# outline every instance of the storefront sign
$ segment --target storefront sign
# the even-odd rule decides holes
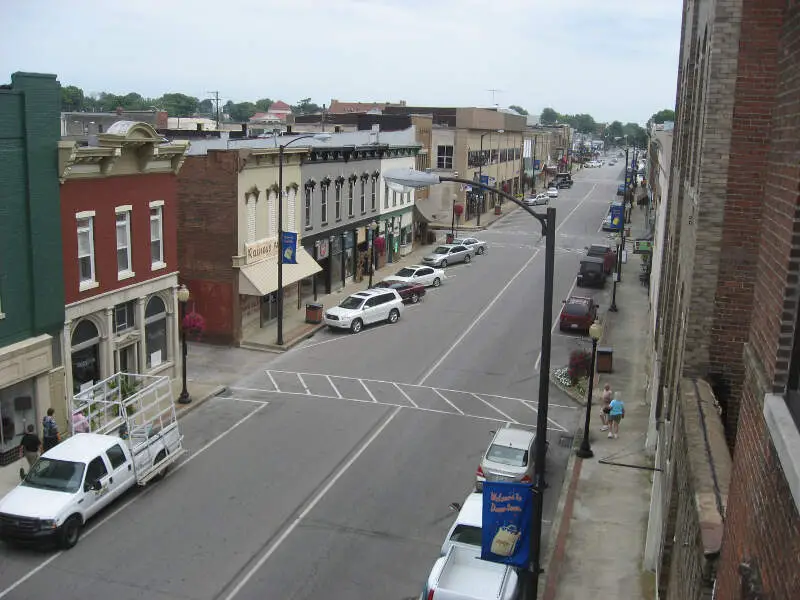
[[[652,242],[647,240],[634,240],[634,254],[647,254],[652,253]]]
[[[278,238],[271,238],[263,239],[253,243],[245,244],[246,264],[254,263],[269,258],[279,255],[280,247]]]
[[[324,239],[316,242],[317,252],[317,259],[319,260],[324,259],[328,257],[330,252],[330,247],[328,239]]]
[[[533,490],[531,485],[526,483],[496,482],[485,481],[483,485],[483,501],[481,559],[521,567],[527,567],[529,560],[529,540],[533,503]]]

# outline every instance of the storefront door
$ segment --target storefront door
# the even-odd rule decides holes
[[[77,324],[71,338],[71,364],[73,380],[73,393],[77,393],[86,387],[90,387],[101,379],[100,364],[100,337],[97,329],[92,321],[85,319]]]

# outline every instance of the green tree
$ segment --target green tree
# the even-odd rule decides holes
[[[249,120],[257,111],[256,105],[251,102],[242,102],[240,103],[232,103],[228,110],[226,111],[230,116],[233,121],[241,122]]]
[[[560,115],[552,108],[546,108],[542,110],[540,118],[540,122],[544,125],[551,125],[557,123],[559,120]]]
[[[190,96],[180,93],[166,93],[159,100],[162,109],[166,111],[169,116],[178,117],[190,117],[197,111],[199,104],[199,99],[195,97]]]
[[[291,107],[293,113],[301,115],[306,114],[312,114],[317,113],[322,111],[320,106],[312,102],[310,98],[305,98],[300,100],[297,104]]]
[[[623,124],[619,121],[615,120],[608,125],[606,132],[609,137],[613,140],[618,138],[622,138],[624,134],[623,131]]]
[[[526,116],[530,113],[526,110],[520,106],[516,105],[510,105],[509,108],[516,111],[517,112],[521,115]]]
[[[258,111],[263,112],[267,112],[274,101],[268,98],[263,98],[256,101],[255,105]]]
[[[151,104],[149,100],[141,96],[140,94],[131,92],[122,96],[120,106],[127,110],[146,110]]]
[[[64,112],[73,112],[82,110],[84,103],[84,93],[81,88],[74,86],[66,86],[61,88],[61,110]]]
[[[215,113],[215,104],[213,100],[207,98],[200,101],[198,105],[198,110],[197,108],[198,113],[206,114],[210,114]]]
[[[597,125],[593,117],[588,114],[577,114],[573,116],[573,121],[571,124],[576,130],[582,133],[592,134],[596,132]]]
[[[662,110],[657,112],[652,115],[651,121],[657,124],[662,124],[666,121],[675,121],[675,114],[674,110],[666,109]]]

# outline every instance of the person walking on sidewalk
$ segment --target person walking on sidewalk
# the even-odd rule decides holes
[[[33,424],[29,424],[27,427],[27,432],[21,437],[20,448],[21,457],[23,457],[27,460],[29,467],[32,467],[38,458],[42,446],[41,442],[34,432],[35,429]]]
[[[43,452],[47,451],[59,443],[60,439],[60,435],[57,424],[53,416],[55,412],[52,407],[48,408],[46,416],[42,419],[43,431]]]
[[[610,412],[610,404],[612,400],[612,392],[610,384],[606,383],[603,390],[602,397],[602,406],[600,414],[600,418],[602,423],[601,431],[609,431],[609,424],[608,415]]]
[[[615,392],[614,396],[609,405],[610,410],[608,415],[609,425],[609,431],[608,438],[618,438],[619,428],[619,422],[623,419],[625,414],[623,401],[618,398]]]

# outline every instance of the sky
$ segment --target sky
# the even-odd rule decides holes
[[[589,113],[598,121],[646,122],[655,111],[674,108],[683,0],[279,0],[136,0],[124,2],[99,2],[95,0],[0,0],[0,21],[5,25],[0,41],[0,82],[8,82],[15,71],[56,73],[62,85],[76,85],[86,92],[139,93],[149,98],[176,91],[203,99],[218,90],[222,101],[253,101],[264,97],[293,104],[306,97],[318,104],[329,104],[332,98],[344,101],[404,101],[413,106],[521,106],[534,115],[549,106],[561,113]]]

